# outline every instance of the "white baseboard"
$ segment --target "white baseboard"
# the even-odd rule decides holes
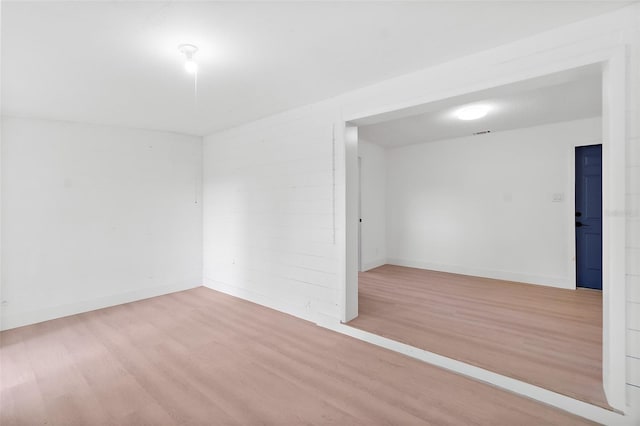
[[[0,330],[6,330],[64,317],[95,310],[149,298],[162,295],[185,290],[201,286],[201,280],[197,279],[191,280],[170,285],[145,288],[103,297],[66,304],[28,312],[8,313],[3,312],[3,314],[0,318]]]
[[[317,316],[315,312],[308,309],[303,305],[297,306],[289,301],[284,301],[244,288],[237,287],[232,285],[210,279],[205,277],[203,285],[208,288],[261,305],[308,321],[316,323]]]
[[[367,271],[386,264],[388,263],[386,258],[383,258],[374,260],[371,261],[363,262],[362,266],[363,272]]]
[[[526,274],[509,271],[492,270],[479,268],[473,268],[456,265],[448,265],[404,259],[391,258],[386,260],[388,264],[444,272],[488,278],[517,282],[531,284],[567,289],[575,289],[575,285],[570,284],[567,277],[557,277],[540,275]]]

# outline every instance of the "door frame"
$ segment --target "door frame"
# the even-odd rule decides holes
[[[356,197],[359,186],[358,174],[354,169],[357,165],[357,127],[352,121],[380,114],[390,113],[467,93],[488,89],[589,65],[599,65],[602,70],[603,101],[601,142],[603,146],[603,313],[603,384],[606,397],[610,406],[623,413],[626,409],[626,250],[625,245],[626,225],[625,221],[626,173],[625,160],[627,119],[626,114],[626,47],[619,44],[611,47],[579,52],[571,51],[574,46],[569,47],[562,59],[550,60],[546,51],[519,59],[529,65],[517,71],[506,71],[496,78],[480,83],[472,81],[424,97],[414,97],[407,101],[393,104],[382,103],[374,97],[368,102],[360,102],[357,111],[342,115],[344,150],[344,211],[344,248],[345,252],[344,275],[342,281],[340,315],[344,323],[358,316],[357,234],[358,218]],[[415,80],[416,91],[424,90]],[[575,245],[575,234],[571,244]]]
[[[362,157],[358,155],[358,272],[363,272],[362,249],[362,185],[361,187],[362,179]]]

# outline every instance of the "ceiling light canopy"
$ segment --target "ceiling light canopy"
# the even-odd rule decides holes
[[[197,46],[190,44],[182,44],[178,46],[178,50],[185,56],[185,62],[184,66],[186,71],[191,74],[196,74],[198,69],[198,65],[194,58],[195,54],[198,50]]]
[[[476,104],[463,107],[455,111],[455,115],[458,119],[467,121],[479,119],[487,115],[491,108],[489,105],[483,104]]]

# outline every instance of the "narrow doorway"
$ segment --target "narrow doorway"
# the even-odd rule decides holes
[[[576,285],[579,287],[602,290],[602,145],[591,145],[589,146],[576,147],[575,156],[575,202],[576,268]]]

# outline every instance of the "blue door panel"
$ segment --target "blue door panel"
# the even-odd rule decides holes
[[[601,184],[601,175],[595,176],[591,175],[583,176],[584,182],[584,203],[585,205],[583,218],[597,219],[600,220],[601,216],[602,207]]]
[[[596,145],[576,148],[575,206],[576,244],[576,270],[577,286],[602,290],[602,145]]]

